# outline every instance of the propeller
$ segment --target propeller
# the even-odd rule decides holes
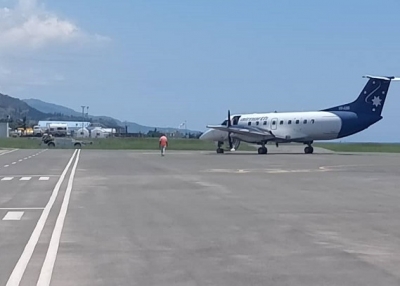
[[[229,146],[232,152],[233,151],[234,151],[231,135],[231,132],[228,132],[228,138]],[[228,110],[228,119],[227,124],[228,128],[231,127],[231,123],[230,110]]]

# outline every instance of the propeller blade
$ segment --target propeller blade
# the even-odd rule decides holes
[[[230,149],[234,148],[233,147],[231,136],[231,132],[228,132],[228,140]],[[230,110],[228,110],[228,127],[232,126],[231,125],[231,123]]]

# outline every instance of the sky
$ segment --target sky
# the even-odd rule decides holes
[[[105,115],[150,126],[177,127],[186,119],[187,128],[204,131],[207,124],[221,124],[230,108],[231,113],[317,110],[353,101],[367,82],[362,76],[367,74],[400,76],[400,0],[367,1],[328,1],[204,0],[200,1],[170,0],[135,0],[129,1],[83,0],[0,0],[0,92],[19,98],[34,98],[66,106],[81,112],[81,105],[89,106],[89,114]],[[399,118],[396,113],[400,106],[400,82],[392,82],[383,112],[384,119],[363,132],[341,141],[367,141],[400,142]]]

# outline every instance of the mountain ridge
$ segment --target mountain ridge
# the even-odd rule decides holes
[[[123,127],[127,126],[129,133],[146,133],[150,131],[154,131],[156,129],[161,132],[174,132],[176,131],[194,133],[201,133],[201,131],[195,130],[189,130],[170,127],[159,127],[147,126],[143,125],[133,122],[123,122],[117,119],[107,116],[98,116],[89,114],[88,117],[96,120],[97,121],[105,121],[114,122],[114,124],[118,126]],[[82,118],[82,113],[61,105],[44,101],[37,99],[31,98],[29,99],[22,99],[23,102],[40,112],[52,114],[63,114],[69,116],[73,116]]]

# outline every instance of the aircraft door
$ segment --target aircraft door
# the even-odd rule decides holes
[[[239,120],[241,116],[234,116],[232,119],[232,125],[238,125]]]
[[[270,126],[271,130],[276,130],[277,128],[278,122],[278,118],[272,118],[270,121]]]

